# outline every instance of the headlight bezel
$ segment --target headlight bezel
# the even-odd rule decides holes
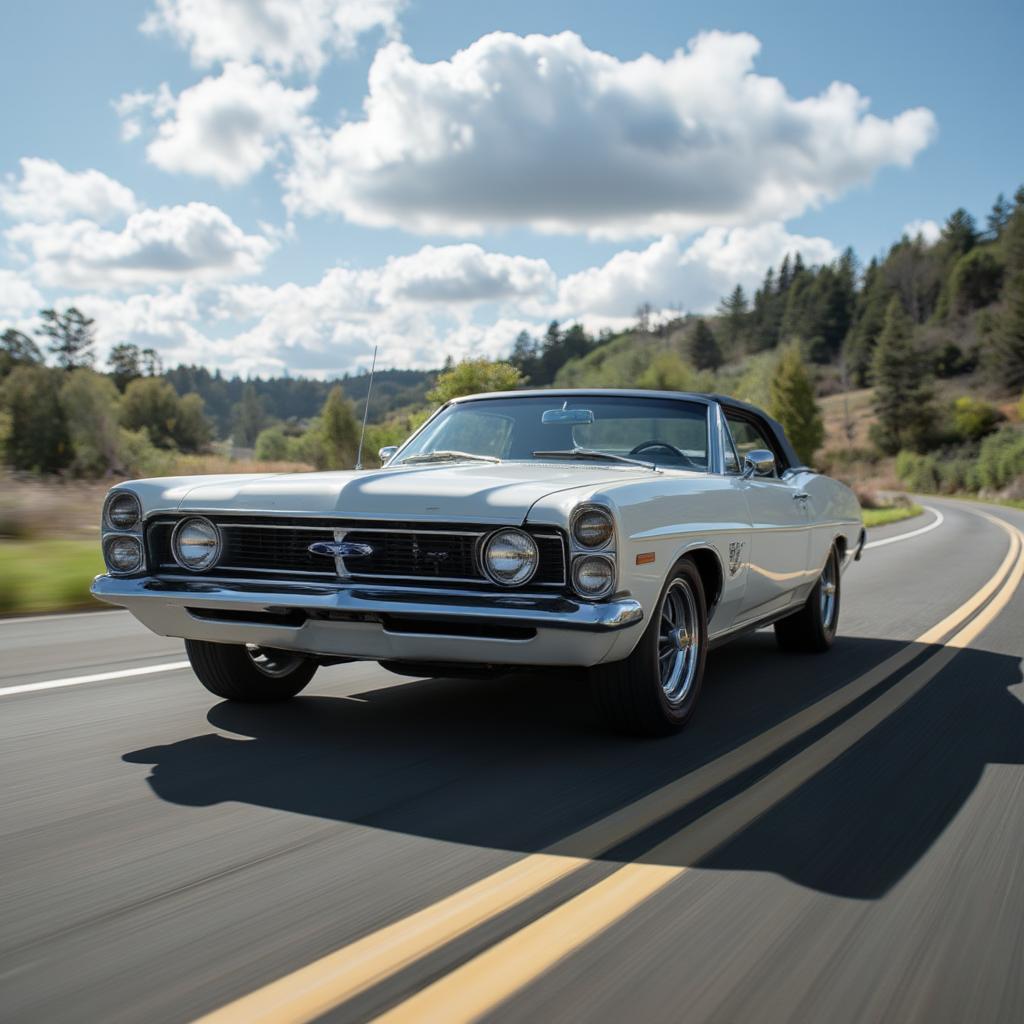
[[[141,530],[143,520],[141,503],[137,495],[129,490],[114,490],[108,494],[104,502],[102,514],[103,527],[113,533],[123,534],[136,533]],[[129,523],[119,523],[114,521],[111,516],[111,510],[114,504],[122,501],[130,501],[134,507],[134,517]]]
[[[570,574],[573,590],[581,597],[587,600],[595,601],[604,599],[614,592],[616,585],[616,577],[617,569],[614,557],[605,552],[597,553],[588,553],[577,554],[573,559]],[[579,568],[587,562],[599,562],[608,566],[609,574],[606,585],[602,589],[595,591],[589,591],[583,588],[579,581]]]
[[[520,588],[530,583],[536,575],[540,566],[540,550],[535,538],[525,531],[515,527],[501,527],[486,535],[482,540],[479,552],[479,564],[485,576],[491,583],[506,589]],[[507,534],[526,540],[532,553],[528,573],[513,579],[503,579],[492,570],[489,559],[490,549],[499,538]]]
[[[108,533],[102,540],[102,552],[106,569],[109,574],[115,576],[129,576],[137,574],[143,571],[145,567],[145,550],[141,539],[137,534],[122,532]],[[123,542],[127,542],[135,548],[137,557],[134,563],[128,568],[119,567],[114,564],[109,551],[114,545]]]
[[[609,509],[603,506],[594,504],[584,504],[575,508],[570,518],[569,531],[570,537],[574,545],[583,551],[590,552],[604,551],[615,546],[615,522],[614,517]],[[588,544],[579,535],[577,531],[581,520],[587,516],[598,516],[605,520],[608,526],[608,532],[606,537],[596,544]]]
[[[183,518],[176,523],[171,535],[170,548],[172,556],[179,567],[191,573],[205,573],[217,565],[223,552],[223,537],[218,526],[205,516],[190,515]],[[212,533],[214,541],[210,557],[201,565],[190,564],[181,554],[179,550],[179,540],[181,532],[189,525],[198,523],[208,527]]]

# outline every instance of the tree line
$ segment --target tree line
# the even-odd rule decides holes
[[[898,465],[918,480],[939,475],[939,465],[958,464],[961,486],[990,436],[1002,435],[999,480],[1013,474],[1003,414],[977,397],[961,396],[952,407],[935,398],[940,381],[987,380],[990,392],[1018,395],[1024,386],[1024,187],[1009,200],[999,195],[982,228],[963,208],[950,214],[935,241],[905,236],[862,268],[850,248],[829,264],[808,267],[797,252],[769,269],[752,296],[736,284],[711,316],[680,315],[656,321],[652,307],[642,306],[630,331],[589,334],[582,325],[551,323],[540,337],[522,331],[505,361],[473,360],[434,371],[388,370],[375,374],[367,449],[401,440],[422,421],[431,404],[455,393],[518,386],[633,386],[670,390],[722,390],[764,405],[783,421],[802,456],[810,462],[825,436],[815,395],[873,386],[872,458],[904,453]],[[248,380],[193,365],[164,370],[156,351],[127,342],[113,346],[102,371],[94,366],[95,323],[77,309],[44,310],[30,335],[10,327],[0,335],[0,435],[8,464],[16,469],[89,475],[135,471],[161,465],[162,453],[199,453],[219,438],[264,460],[297,462],[318,467],[353,464],[369,377],[363,373],[330,380],[284,377]]]

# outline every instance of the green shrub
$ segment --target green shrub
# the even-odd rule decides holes
[[[120,455],[123,468],[131,477],[153,477],[170,475],[174,472],[175,458],[174,453],[157,448],[152,444],[147,429],[131,430],[121,427],[119,436]]]
[[[994,431],[1003,417],[1000,411],[994,406],[984,401],[967,396],[961,396],[954,401],[952,409],[952,420],[953,428],[957,436],[966,441],[978,441]]]
[[[895,472],[908,489],[919,492],[932,493],[939,491],[941,481],[938,466],[938,458],[934,453],[922,454],[902,449],[897,455],[895,465]]]
[[[998,490],[1005,488],[1024,476],[1024,432],[1010,427],[1006,427],[982,441],[977,463],[977,483],[979,488]]]
[[[287,460],[289,456],[289,439],[280,423],[261,430],[256,439],[254,456],[259,461],[277,462]]]

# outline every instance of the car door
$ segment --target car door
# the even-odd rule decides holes
[[[738,617],[741,621],[761,617],[784,608],[795,600],[797,591],[806,580],[811,538],[810,523],[806,494],[794,481],[779,473],[784,471],[783,456],[766,431],[752,418],[724,409],[729,433],[734,451],[730,453],[727,446],[725,463],[727,471],[735,467],[736,485],[746,495],[751,523],[745,593]],[[772,450],[776,458],[776,470],[773,476],[742,476],[744,455],[758,449]]]

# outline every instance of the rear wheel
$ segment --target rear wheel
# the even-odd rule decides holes
[[[797,612],[775,623],[775,631],[778,644],[784,651],[825,652],[831,647],[835,637],[840,609],[840,569],[838,552],[832,547],[822,573],[802,608]]]
[[[194,672],[204,687],[218,697],[241,702],[270,702],[286,700],[294,696],[308,684],[317,669],[316,663],[298,654],[278,649],[248,645],[232,645],[193,640],[185,640],[186,652]]]
[[[664,587],[656,611],[633,652],[623,661],[592,667],[588,673],[597,708],[604,721],[616,731],[653,736],[671,734],[686,724],[693,712],[702,686],[707,646],[706,602],[699,573],[691,559],[684,559],[676,565]]]

